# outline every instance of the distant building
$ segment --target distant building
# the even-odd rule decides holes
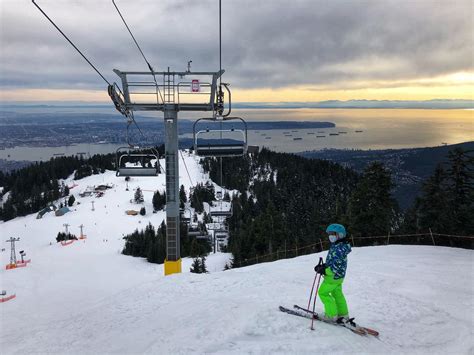
[[[56,206],[53,204],[49,206],[44,208],[37,213],[36,219],[40,219],[47,213],[56,210]]]
[[[58,216],[62,216],[67,213],[71,211],[70,210],[68,207],[63,207],[55,211],[55,215]]]
[[[111,189],[112,187],[113,186],[105,185],[97,185],[99,186],[95,187],[95,191],[104,191],[108,189]]]

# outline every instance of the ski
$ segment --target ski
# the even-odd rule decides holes
[[[348,328],[340,324],[339,324],[331,322],[327,322],[319,318],[318,318],[317,314],[314,314],[299,310],[292,310],[281,306],[279,307],[280,311],[293,315],[299,316],[301,317],[310,319],[314,318],[316,320],[329,324],[337,326],[341,326],[352,331],[353,332],[359,335],[364,336],[368,334],[361,328],[357,329],[355,329]]]
[[[359,326],[357,327],[362,329],[368,334],[376,337],[379,336],[379,332],[373,329]],[[301,311],[305,312],[311,315],[312,314],[313,314],[317,317],[314,319],[320,320],[318,317],[317,313],[313,313],[312,311],[308,310],[307,309],[297,305],[294,305],[294,308]],[[326,322],[329,323],[333,323],[331,322]],[[348,329],[350,329],[349,327]]]

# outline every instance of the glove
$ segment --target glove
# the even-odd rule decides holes
[[[320,264],[316,265],[314,269],[316,273],[318,273],[322,275],[326,275],[325,271],[326,267],[326,264],[322,263],[324,264]]]

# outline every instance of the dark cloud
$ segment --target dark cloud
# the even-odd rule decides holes
[[[223,0],[223,66],[226,70],[225,80],[237,87],[283,87],[289,85],[334,85],[363,80],[408,80],[431,77],[464,70],[473,71],[473,3],[469,0],[446,1],[410,0],[387,1],[247,0]],[[33,5],[31,1],[1,0],[0,17],[0,88],[100,88],[104,85],[97,76]],[[184,70],[188,60],[193,59],[193,70],[218,70],[218,0],[164,0],[160,1],[142,0],[133,1],[117,0],[119,6],[155,70],[164,70],[169,66],[175,70]],[[101,0],[39,0],[37,1],[109,79],[117,80],[111,69],[134,70],[146,70],[145,65],[114,9],[111,1]]]

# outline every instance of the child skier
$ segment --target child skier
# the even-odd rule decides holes
[[[351,247],[346,238],[346,231],[343,225],[337,224],[331,224],[325,229],[331,243],[325,263],[320,265],[315,266],[315,271],[325,277],[319,289],[318,293],[325,309],[325,315],[321,318],[325,321],[340,323],[349,328],[356,328],[353,318],[349,318],[348,306],[342,290],[342,286],[346,272],[347,266],[347,256],[351,251]]]

